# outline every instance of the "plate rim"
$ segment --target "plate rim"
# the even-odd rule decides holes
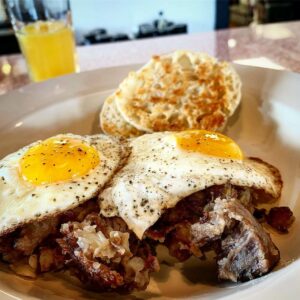
[[[11,126],[14,121],[8,122],[4,121],[8,118],[9,110],[2,111],[1,108],[15,101],[22,101],[25,103],[17,103],[10,108],[12,110],[16,109],[17,104],[21,107],[27,109],[25,114],[30,114],[36,110],[64,99],[91,94],[100,92],[103,88],[108,89],[108,87],[113,88],[112,84],[108,83],[110,79],[103,76],[96,85],[88,86],[79,86],[69,90],[70,86],[74,85],[74,81],[76,81],[84,79],[84,82],[89,82],[90,78],[107,73],[115,74],[121,72],[127,73],[132,70],[139,68],[142,64],[131,64],[129,65],[118,66],[98,69],[60,77],[44,82],[31,84],[5,94],[0,96],[0,106],[1,114],[7,113],[7,118],[0,118],[0,131],[5,130],[6,128]],[[276,77],[286,76],[291,77],[297,77],[300,83],[300,74],[285,70],[278,70],[233,64],[238,71],[245,72],[249,71],[253,72],[273,74]],[[51,94],[44,98],[47,103],[35,101],[35,105],[28,107],[25,102],[35,93],[40,90],[53,91],[57,90],[58,86],[58,91],[55,100],[51,99]],[[260,294],[254,293],[250,296],[245,294],[256,291],[254,285],[251,287],[231,295],[224,296],[223,298],[236,297],[236,295],[251,299],[261,299],[267,297]],[[298,259],[289,265],[284,267],[284,270],[289,270],[289,274],[285,274],[286,277],[295,278],[300,277],[300,259]],[[271,276],[264,277],[268,282],[273,280],[276,273],[280,272],[281,270],[275,272],[270,274]],[[21,299],[12,295],[11,295],[0,289],[0,293],[6,295],[10,299]],[[299,110],[299,117],[300,115],[300,100],[296,105],[296,109]],[[14,118],[21,118],[24,114],[16,114]],[[263,282],[259,282],[258,285],[261,286]],[[201,295],[194,297],[201,298]],[[288,105],[292,103],[284,103]]]

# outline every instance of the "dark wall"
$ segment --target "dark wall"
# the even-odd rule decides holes
[[[229,0],[216,0],[216,21],[215,28],[218,29],[228,28],[229,26]]]

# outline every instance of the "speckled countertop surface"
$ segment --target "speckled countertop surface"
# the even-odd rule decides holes
[[[91,46],[79,47],[77,49],[78,58],[81,72],[98,68],[146,62],[153,54],[157,54],[169,52],[178,49],[185,49],[206,52],[221,59],[232,61],[243,64],[252,65],[277,69],[284,69],[296,72],[300,72],[300,21],[298,22],[290,22],[262,25],[258,25],[236,29],[225,30],[210,32],[139,40],[127,42],[112,43]],[[10,56],[0,56],[0,94],[4,94],[10,90],[14,89],[29,83],[25,62],[21,55],[12,55]]]

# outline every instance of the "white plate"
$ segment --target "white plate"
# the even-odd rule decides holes
[[[244,284],[216,284],[212,262],[200,262],[193,260],[183,264],[177,264],[173,267],[162,265],[160,273],[154,275],[146,292],[137,293],[129,298],[136,299],[177,299],[181,298],[206,299],[226,298],[237,299],[299,299],[300,291],[300,227],[300,97],[300,74],[241,66],[235,66],[243,79],[243,99],[242,104],[228,125],[226,133],[237,141],[248,155],[259,157],[277,166],[283,175],[284,187],[280,205],[289,205],[296,215],[296,221],[288,235],[271,234],[282,253],[281,264],[271,273],[259,279]],[[0,156],[1,157],[33,141],[46,138],[57,133],[70,132],[81,134],[99,133],[98,114],[102,103],[105,98],[132,69],[136,69],[137,65],[124,67],[104,69],[63,77],[38,84],[34,84],[0,97],[0,139],[1,143]],[[107,295],[90,293],[78,287],[70,281],[63,279],[61,274],[43,276],[34,282],[20,278],[11,273],[6,267],[2,266],[0,273],[0,299],[69,299],[106,298]],[[124,297],[116,296],[119,300]]]

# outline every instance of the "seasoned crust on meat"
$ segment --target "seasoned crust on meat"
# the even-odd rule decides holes
[[[119,218],[103,218],[96,214],[89,214],[83,222],[71,222],[62,225],[61,230],[63,237],[58,240],[69,266],[75,275],[88,287],[98,291],[106,291],[129,292],[135,290],[142,290],[146,288],[150,280],[149,273],[159,269],[159,265],[157,260],[147,242],[137,240],[133,233],[129,231],[127,225]]]

